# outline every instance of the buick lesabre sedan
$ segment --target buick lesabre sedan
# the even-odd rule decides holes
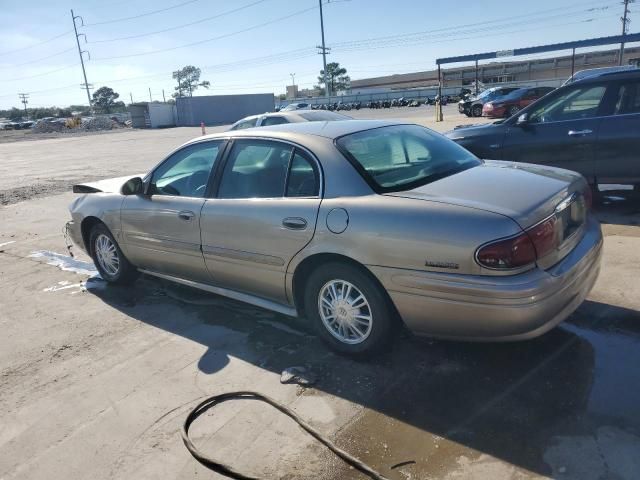
[[[581,175],[558,168],[480,160],[455,143],[423,127],[389,121],[310,122],[221,133],[197,138],[176,149],[145,175],[74,186],[74,192],[85,193],[72,203],[68,229],[75,243],[91,255],[102,277],[109,283],[127,284],[142,272],[286,314],[305,317],[332,348],[345,354],[369,354],[385,347],[404,326],[417,334],[454,339],[491,341],[522,340],[542,334],[566,318],[586,298],[599,272],[602,238],[599,225],[590,213],[590,190]]]

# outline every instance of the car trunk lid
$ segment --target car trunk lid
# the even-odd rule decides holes
[[[586,212],[583,192],[587,185],[581,175],[565,170],[537,165],[498,161],[485,161],[483,165],[463,171],[432,183],[407,191],[388,193],[387,195],[456,205],[488,211],[506,216],[512,219],[524,230],[530,229],[544,220],[554,217],[554,233],[556,237],[557,247],[537,260],[542,268],[549,268],[571,251],[579,239],[584,228]]]

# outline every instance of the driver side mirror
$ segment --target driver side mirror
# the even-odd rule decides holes
[[[121,195],[140,195],[144,193],[144,183],[140,177],[134,177],[126,182],[121,188]]]
[[[523,113],[517,117],[516,125],[521,126],[527,125],[529,122],[529,117],[528,113]]]

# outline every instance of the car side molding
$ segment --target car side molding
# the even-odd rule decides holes
[[[295,308],[256,296],[220,287],[210,285],[170,275],[139,268],[140,272],[146,274],[185,285],[229,298],[292,317],[297,318],[299,315]]]

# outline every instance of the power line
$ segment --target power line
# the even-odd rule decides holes
[[[456,30],[465,29],[465,33],[473,33],[485,31],[489,31],[501,28],[508,28],[519,25],[543,22],[551,19],[560,18],[565,18],[569,13],[564,13],[544,17],[536,19],[527,19],[514,22],[509,18],[492,20],[491,23],[503,23],[499,25],[487,25],[487,22],[481,22],[473,24],[469,24],[424,31],[396,35],[370,38],[361,40],[349,41],[332,44],[335,48],[355,46],[363,44],[405,42],[409,40],[448,36],[456,36],[460,33]],[[593,9],[590,8],[571,13],[574,15],[581,14],[592,13]],[[468,30],[470,26],[479,26],[477,29]],[[599,7],[606,10],[611,6]]]
[[[12,50],[3,52],[0,52],[0,56],[2,56],[26,50],[41,45],[48,43],[69,34],[73,32],[73,30],[70,30],[55,36],[46,40],[17,49]]]
[[[259,24],[240,30],[194,42],[173,47],[126,55],[98,58],[94,61],[100,61],[145,56],[194,46],[230,37],[266,26],[275,23],[282,21],[318,8],[315,6],[313,7],[302,10]]]
[[[38,74],[28,76],[9,78],[11,79],[1,79],[0,82],[7,82],[19,80],[24,80],[39,77],[48,75],[65,70],[71,68],[75,67],[78,65],[76,64],[71,64],[73,65],[68,65],[57,69],[45,72]]]
[[[567,25],[589,23],[599,19],[589,18],[591,19],[582,20],[574,22],[566,22],[523,29],[503,31],[481,35],[447,38],[438,40],[434,40],[430,38],[425,38],[415,39],[399,43],[375,45],[364,45],[345,48],[336,48],[340,52],[346,52],[370,50],[418,45],[427,42],[431,44],[474,39],[500,36],[528,31],[534,31],[542,29],[560,27]],[[482,31],[494,30],[495,29],[486,29]]]
[[[0,67],[4,69],[10,68],[14,68],[35,63],[55,57],[71,51],[75,49],[72,46],[72,48],[64,50],[60,52],[44,57],[19,64],[17,64],[5,67]]]
[[[254,2],[228,11],[208,17],[192,22],[179,25],[176,26],[141,34],[127,36],[108,39],[96,40],[88,43],[106,43],[139,38],[145,37],[176,30],[206,22],[215,19],[216,19],[254,6],[269,0],[259,0]]]
[[[132,16],[98,22],[83,24],[83,26],[94,26],[110,24],[140,18],[151,15],[167,11],[181,7],[198,1],[200,0],[190,0],[168,7]]]

